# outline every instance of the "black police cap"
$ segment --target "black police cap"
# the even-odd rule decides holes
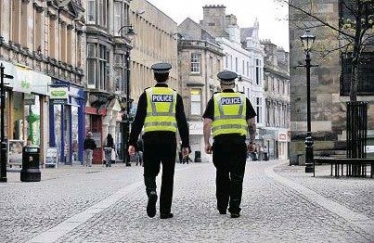
[[[233,82],[238,76],[237,73],[231,71],[225,70],[220,72],[217,75],[217,76],[222,82],[229,83]]]
[[[154,64],[150,67],[152,68],[154,73],[156,74],[156,73],[158,74],[169,73],[169,70],[172,68],[171,64],[167,63],[157,63],[155,64]]]

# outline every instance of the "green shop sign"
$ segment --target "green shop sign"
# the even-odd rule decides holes
[[[66,87],[51,87],[50,90],[50,98],[54,105],[55,104],[64,104],[67,102],[68,98],[68,88]]]

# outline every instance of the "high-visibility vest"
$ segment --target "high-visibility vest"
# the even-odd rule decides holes
[[[176,132],[177,128],[177,124],[175,116],[176,110],[177,92],[170,88],[166,87],[154,87],[146,89],[147,105],[147,112],[144,124],[144,129],[145,133],[153,131],[169,131]]]
[[[238,93],[218,93],[213,95],[214,103],[214,119],[212,125],[212,131],[213,137],[224,134],[234,134],[247,135],[247,127],[248,127],[246,119],[246,98],[244,94]]]

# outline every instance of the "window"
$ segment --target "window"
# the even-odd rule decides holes
[[[95,6],[96,0],[88,0],[87,7],[88,5],[87,10],[87,18],[88,24],[94,24],[96,20],[96,4]]]
[[[191,89],[191,115],[201,115],[202,110],[201,107],[201,99],[202,101],[201,94],[201,90],[199,89]]]
[[[261,63],[259,59],[256,59],[256,68],[255,66],[256,70],[255,68],[256,72],[256,84],[259,85],[261,84]]]
[[[191,56],[191,73],[196,74],[200,74],[201,70],[201,54],[196,53],[192,53]]]
[[[114,29],[114,35],[119,35],[119,33],[118,33],[122,25],[121,18],[122,7],[122,3],[120,2],[114,2],[114,20],[113,19],[114,23],[113,25]]]
[[[374,76],[374,53],[370,50],[372,50],[373,44],[372,40],[369,40],[366,50],[362,50],[358,68],[357,93],[359,95],[374,95],[374,84],[373,80]],[[340,94],[344,96],[348,96],[350,91],[350,81],[352,77],[352,53],[348,53],[345,55],[341,54],[341,66],[340,89]],[[354,12],[359,8],[358,4],[365,5],[364,1],[339,1],[339,20],[351,19],[355,19],[358,14]],[[369,16],[372,16],[373,7],[372,5],[372,1],[366,1],[368,5],[367,7],[363,6],[368,12]],[[321,75],[320,79],[326,79],[329,72],[326,71],[325,73]],[[340,28],[344,24],[342,20],[340,23]]]
[[[239,58],[235,57],[235,72],[238,73],[238,59]]]
[[[357,94],[362,95],[373,95],[374,91],[374,82],[371,80],[374,80],[374,53],[370,52],[362,52],[360,61],[360,65],[358,67]],[[350,82],[352,75],[352,59],[351,55],[347,55],[346,59],[342,54],[341,60],[342,66],[342,71],[340,79],[340,91],[341,95],[349,96],[350,88]],[[325,77],[321,77],[322,80]]]
[[[262,98],[260,97],[256,97],[256,111],[257,115],[256,117],[257,121],[255,122],[259,123],[263,123],[261,122],[262,120],[262,108],[263,110],[262,103]]]
[[[124,85],[125,79],[125,56],[122,54],[116,54],[115,56],[114,71],[115,89],[117,91],[124,91],[125,89],[125,83]]]
[[[11,13],[12,19],[12,41],[15,43],[20,43],[20,28],[21,22],[20,24],[21,9],[21,5],[20,7],[21,2],[19,1],[12,1],[12,15]]]
[[[250,65],[248,61],[247,63],[246,76],[249,77],[250,75]]]
[[[42,37],[43,39],[42,31],[43,27],[42,22],[42,13],[38,11],[39,12],[36,12],[34,19],[34,25],[35,31],[33,39],[34,43],[34,50],[38,50],[43,51],[41,50],[42,42]]]
[[[99,44],[88,43],[87,46],[87,88],[108,89],[109,74],[110,74],[108,65],[109,65],[108,58],[109,60],[109,50],[105,45]]]
[[[87,87],[90,88],[94,88],[97,86],[95,85],[96,75],[95,70],[97,70],[96,65],[96,55],[95,44],[90,43],[88,44],[87,45]]]
[[[49,52],[49,56],[53,58],[56,58],[56,24],[57,20],[54,18],[50,18],[49,35],[49,49],[48,47]]]
[[[60,28],[60,55],[61,61],[66,62],[67,58],[66,48],[67,46],[67,28],[66,24],[62,24]]]

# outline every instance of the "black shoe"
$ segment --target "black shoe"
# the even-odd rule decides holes
[[[169,214],[162,214],[161,213],[160,218],[163,219],[173,218],[173,214],[171,213],[167,213]]]
[[[231,213],[231,218],[239,218],[240,216],[240,214],[238,213]]]
[[[155,192],[150,192],[148,198],[147,211],[147,215],[152,218],[156,215],[156,207],[157,197],[157,193]]]

